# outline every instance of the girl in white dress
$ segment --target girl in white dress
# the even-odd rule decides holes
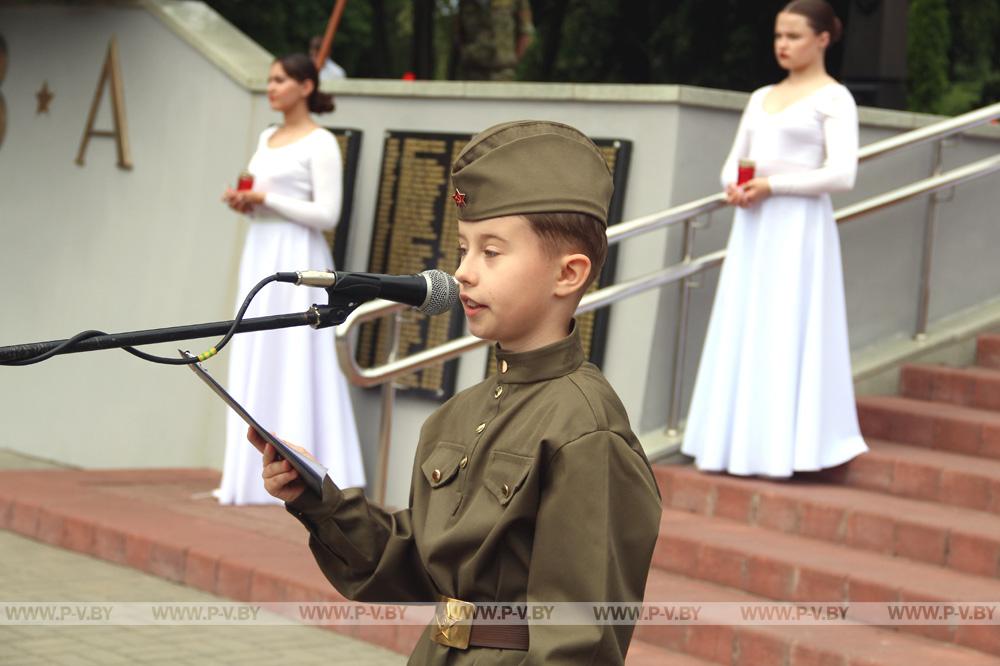
[[[222,199],[234,210],[248,214],[250,221],[239,272],[237,308],[257,281],[275,272],[333,268],[333,259],[322,232],[337,225],[341,204],[342,164],[335,136],[312,120],[309,113],[333,111],[332,96],[319,92],[316,68],[306,55],[295,54],[275,60],[270,69],[266,92],[272,109],[284,114],[283,124],[263,130],[247,170],[255,176],[252,191],[226,190]],[[294,441],[315,442],[314,456],[329,469],[330,478],[342,488],[365,485],[360,447],[347,384],[336,360],[333,329],[298,327],[265,332],[237,334],[228,345],[229,365],[228,391],[265,427]],[[227,416],[226,450],[221,486],[215,493],[222,504],[281,503],[263,490],[260,453],[246,440],[247,425],[231,410]],[[256,296],[245,316],[249,317],[304,312],[314,303],[327,303],[324,290],[272,282]]]
[[[857,109],[851,94],[826,73],[823,59],[827,46],[840,37],[841,23],[824,0],[795,0],[777,14],[774,43],[777,60],[789,74],[782,82],[754,91],[743,114],[733,147],[721,175],[727,198],[736,211],[689,412],[682,451],[693,457],[701,470],[785,478],[797,471],[812,471],[839,465],[867,450],[859,431],[853,391],[838,234],[829,193],[853,188],[857,165],[858,132]],[[740,159],[754,160],[756,176],[739,187],[735,183]]]

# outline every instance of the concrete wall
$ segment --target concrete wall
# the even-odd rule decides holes
[[[0,4],[0,31],[8,44],[8,70],[2,89],[8,110],[6,137],[0,148],[0,304],[0,344],[65,338],[82,330],[96,328],[112,332],[225,319],[231,315],[242,223],[218,201],[222,190],[245,163],[256,127],[252,99],[247,90],[189,46],[152,13],[135,4],[83,6]],[[180,369],[143,362],[120,351],[65,356],[26,368],[0,368],[0,446],[86,467],[221,465],[222,413],[212,397]],[[82,167],[74,163],[111,37],[117,37],[133,170],[118,169],[113,139],[92,138]],[[48,113],[36,113],[36,93],[45,81],[54,95]],[[111,129],[110,96],[106,89],[95,127]],[[176,345],[159,347],[159,353],[176,355]],[[187,344],[199,351],[209,346],[205,340]],[[270,58],[258,48],[264,67]]]
[[[217,200],[249,158],[258,132],[277,118],[268,108],[262,85],[270,57],[199,2],[105,2],[92,5],[0,3],[0,30],[9,45],[9,69],[1,90],[8,106],[7,136],[0,148],[0,275],[2,281],[0,345],[60,338],[88,328],[122,331],[230,318],[243,223]],[[346,270],[366,269],[384,132],[399,129],[471,133],[496,122],[525,117],[559,119],[595,136],[629,139],[634,145],[624,213],[626,220],[717,191],[719,170],[747,95],[683,87],[456,83],[346,80],[335,84],[338,112],[320,119],[324,124],[362,129],[363,137]],[[181,369],[148,364],[118,351],[64,356],[30,368],[0,368],[0,445],[87,467],[222,465],[223,406]],[[842,227],[849,321],[855,349],[908,332],[914,319],[924,202],[916,202]],[[666,287],[612,307],[605,370],[641,432],[658,430],[665,424],[678,288]],[[1000,287],[1000,268],[988,253],[1000,240],[995,217],[1000,204],[995,180],[960,187],[954,201],[941,207],[931,313],[936,320],[992,297]],[[93,138],[84,168],[73,163],[110,36],[119,42],[134,170],[116,168],[113,141]],[[388,500],[405,503],[416,433],[435,403],[400,394],[395,415]],[[864,166],[856,190],[834,200],[840,206],[929,174],[931,149],[921,148]],[[618,278],[628,278],[654,271],[680,258],[679,227],[625,242],[619,251]],[[712,271],[693,294],[685,391],[690,392],[717,277]],[[374,479],[379,408],[379,390],[353,390],[369,475]],[[930,117],[863,109],[863,143],[930,122]],[[997,151],[999,131],[979,131],[946,151],[946,167]],[[732,213],[722,210],[696,238],[698,254],[724,247]],[[459,362],[459,388],[480,380],[485,360],[481,350]],[[56,95],[49,114],[35,115],[35,93],[45,80]],[[217,376],[225,377],[225,353],[208,365]],[[111,127],[106,95],[98,127]],[[199,351],[211,341],[186,344]]]

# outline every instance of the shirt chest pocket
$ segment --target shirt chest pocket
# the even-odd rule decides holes
[[[501,506],[506,506],[522,487],[530,471],[533,462],[532,458],[500,451],[493,451],[490,455],[489,463],[484,478],[484,485],[495,497]]]
[[[431,488],[438,488],[449,484],[456,476],[462,462],[465,458],[465,449],[461,445],[444,442],[440,442],[420,467]]]

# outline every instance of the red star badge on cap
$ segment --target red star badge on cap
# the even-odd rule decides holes
[[[466,194],[462,192],[456,188],[455,192],[452,196],[453,200],[458,207],[466,207]]]

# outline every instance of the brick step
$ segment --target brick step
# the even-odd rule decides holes
[[[1000,369],[977,367],[959,368],[931,365],[905,365],[901,370],[899,386],[901,396],[919,400],[941,402],[987,410],[1000,411]]]
[[[845,626],[808,626],[658,625],[637,625],[636,634],[642,641],[707,659],[714,663],[736,666],[816,666],[912,666],[916,664],[947,664],[951,666],[985,666],[998,664],[997,658],[973,649],[887,628],[859,625]],[[646,590],[646,603],[712,603],[716,602],[759,603],[768,599],[712,583],[676,575],[653,568]],[[973,637],[988,640],[995,627],[962,626],[953,629],[968,634],[967,640]]]
[[[893,396],[865,396],[857,400],[859,422],[865,437],[901,442],[938,450],[943,450],[1000,460],[1000,413],[949,404],[923,401]]]
[[[1000,516],[901,497],[885,496],[873,491],[833,484],[813,476],[785,481],[772,481],[703,473],[690,466],[658,465],[654,469],[666,508],[722,518],[781,532],[941,566],[980,576],[1000,577]]]
[[[976,358],[976,364],[983,367],[1000,369],[1000,334],[982,334],[977,337]]]
[[[774,600],[813,602],[995,601],[1000,598],[1000,581],[970,575],[926,564],[854,549],[848,547],[757,528],[729,520],[696,515],[667,508],[662,515],[659,541],[653,555],[654,566],[679,574],[739,589]],[[902,631],[921,633],[945,641],[952,641],[1000,656],[1000,635],[995,626],[987,627],[993,633],[969,632],[970,626],[961,626],[957,632],[950,627],[905,626]]]
[[[708,666],[712,663],[703,659],[632,638],[625,661],[626,666]]]
[[[870,451],[853,459],[847,464],[821,472],[816,475],[830,481],[904,497],[936,502],[1000,515],[1000,461],[986,459],[881,440],[867,438]]]

